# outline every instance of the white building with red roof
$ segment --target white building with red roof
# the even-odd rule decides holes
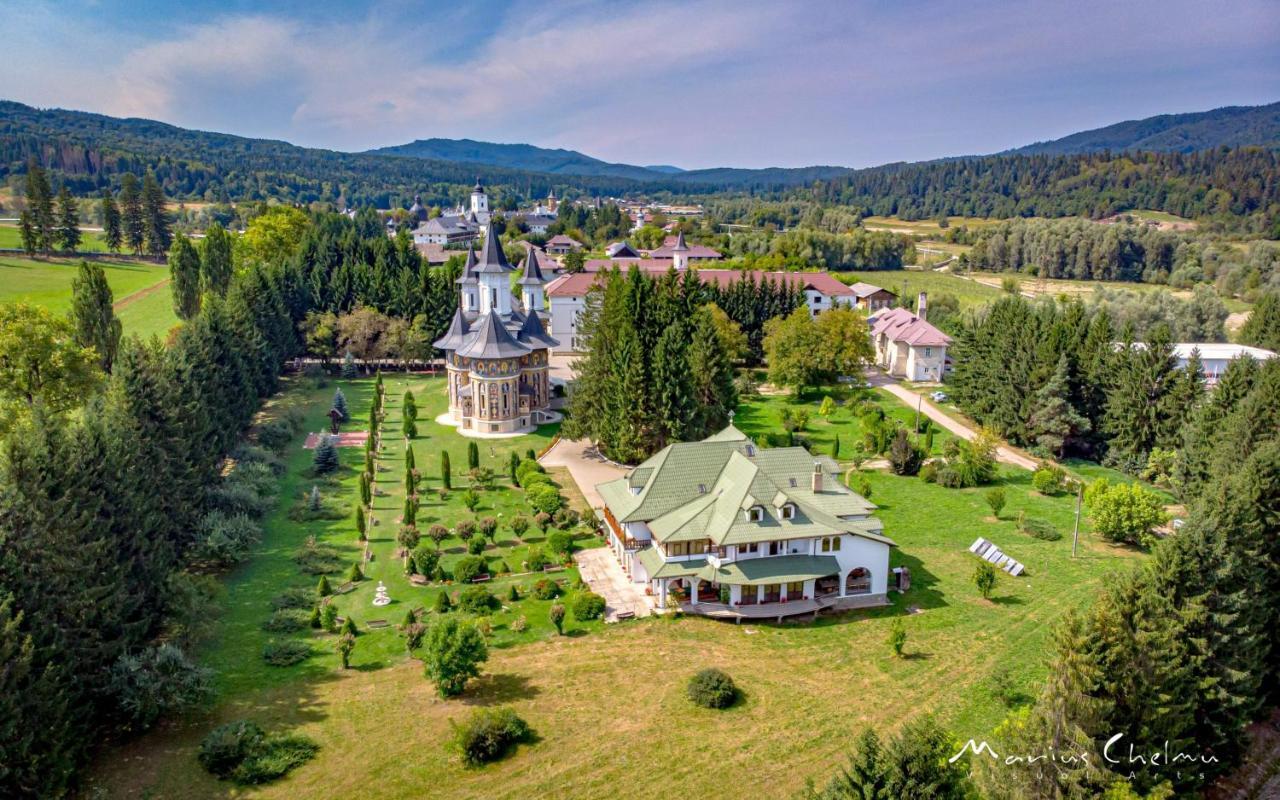
[[[913,381],[941,381],[946,368],[946,349],[951,343],[950,337],[926,321],[927,301],[925,293],[920,293],[918,304],[919,313],[915,314],[904,308],[895,308],[882,311],[869,318],[877,363],[891,375]]]

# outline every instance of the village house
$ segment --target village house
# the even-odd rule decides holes
[[[1177,343],[1173,345],[1173,354],[1179,368],[1186,368],[1194,351],[1198,352],[1201,363],[1201,368],[1208,386],[1214,386],[1233,360],[1243,357],[1251,357],[1258,361],[1264,361],[1278,356],[1275,352],[1261,348],[1229,343],[1203,342],[1205,343]]]
[[[560,419],[560,415],[550,409],[549,351],[559,343],[546,333],[541,316],[544,311],[544,276],[539,272],[537,258],[526,258],[522,274],[517,281],[522,296],[518,302],[512,297],[510,274],[516,270],[508,261],[492,226],[488,230],[479,258],[470,248],[459,279],[460,302],[446,334],[433,344],[443,351],[447,375],[448,412],[437,418],[437,422],[456,426],[462,435],[482,437],[518,435],[535,429],[537,425]]]
[[[564,234],[558,234],[547,241],[543,248],[548,254],[557,255],[564,255],[575,250],[581,249],[583,244]]]
[[[666,258],[677,259],[683,252],[683,261],[688,262],[695,262],[719,260],[723,258],[722,254],[714,249],[700,244],[687,245],[683,233],[679,233],[676,237],[669,236],[665,238],[662,246],[648,252],[647,257],[655,259],[662,259]]]
[[[470,198],[469,209],[458,208],[434,218],[423,220],[412,233],[415,245],[433,244],[444,245],[473,241],[487,229],[490,216],[487,193],[478,178]],[[420,220],[425,213],[416,196],[415,203],[409,213]]]
[[[895,308],[881,311],[869,318],[876,362],[891,375],[913,381],[941,381],[946,371],[946,349],[951,343],[951,338],[926,321],[927,307],[927,295],[922,292],[918,298],[918,315],[904,308]]]
[[[874,285],[862,282],[858,282],[848,285],[854,297],[853,304],[855,308],[873,313],[879,310],[892,307],[897,298],[896,294],[890,291]]]
[[[596,486],[605,504],[603,514],[606,539],[628,577],[654,597],[659,610],[671,608],[723,618],[778,618],[828,609],[887,604],[887,592],[898,585],[889,568],[892,540],[883,535],[882,522],[872,515],[877,506],[840,484],[838,466],[827,457],[815,457],[802,447],[759,448],[733,425],[705,440],[669,445],[619,479]]]

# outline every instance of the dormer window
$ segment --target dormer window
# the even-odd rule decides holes
[[[747,444],[744,449],[746,457],[753,458],[756,454],[754,445],[751,444]]]
[[[699,483],[698,486],[698,492],[701,496],[701,494],[706,494],[707,490],[706,485]]]
[[[780,512],[781,519],[788,520],[795,518],[796,506],[792,503],[786,503],[781,507]]]
[[[748,521],[753,522],[761,522],[764,517],[764,512],[762,507],[758,506],[753,506],[748,509],[746,513]]]

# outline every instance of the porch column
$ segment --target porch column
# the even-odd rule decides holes
[[[780,582],[780,588],[779,601],[785,601],[789,599],[788,592],[788,583],[784,582]]]
[[[839,597],[846,597],[846,589],[847,573],[843,571],[839,573]]]
[[[668,579],[663,579],[659,581],[659,586],[658,609],[661,610],[666,610],[667,590],[667,585]]]
[[[698,605],[698,596],[700,581],[700,579],[696,577],[692,577],[690,580],[692,587],[690,597],[690,601],[691,605]]]
[[[762,603],[764,598],[764,585],[760,585],[752,587],[755,592],[756,596],[756,600],[757,604]]]

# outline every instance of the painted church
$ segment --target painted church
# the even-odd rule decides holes
[[[446,334],[433,345],[444,351],[449,410],[436,421],[456,426],[461,434],[481,438],[513,436],[532,431],[540,424],[559,420],[561,416],[550,408],[549,354],[559,343],[546,332],[543,317],[546,313],[544,292],[545,279],[535,257],[526,257],[517,285],[521,288],[518,302],[513,296],[511,273],[517,270],[509,262],[491,225],[487,229],[479,257],[469,247],[463,272],[457,280],[461,300]]]

